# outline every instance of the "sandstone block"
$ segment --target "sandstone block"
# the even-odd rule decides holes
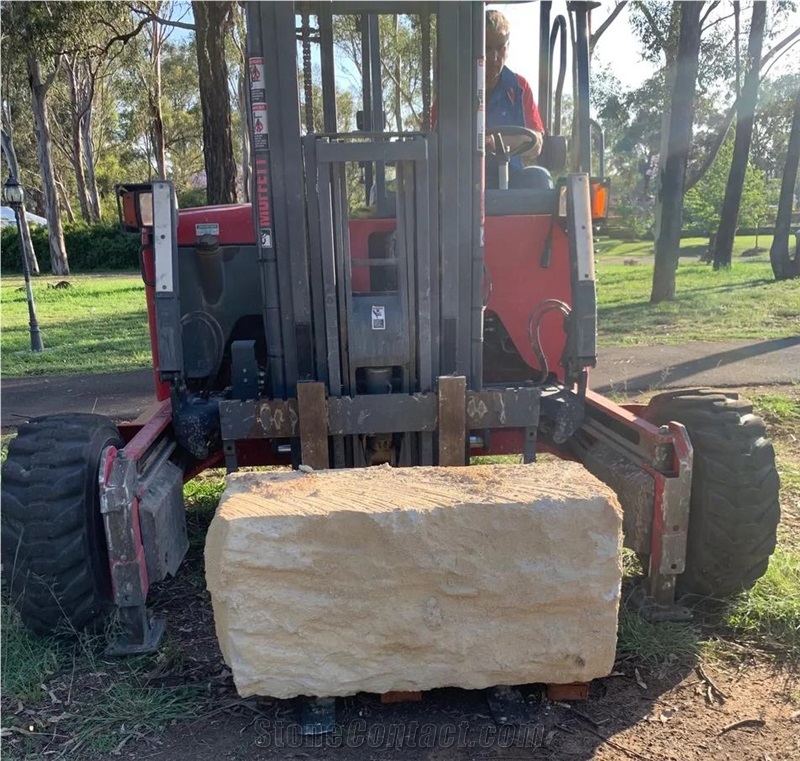
[[[620,583],[621,513],[613,492],[575,463],[554,462],[530,465],[392,469],[388,466],[338,471],[233,474],[230,478],[206,538],[206,572],[220,645],[241,696],[342,696],[360,692],[416,691],[448,686],[479,689],[499,684],[584,682],[608,674],[614,662]]]

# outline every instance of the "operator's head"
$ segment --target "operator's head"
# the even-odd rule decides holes
[[[507,57],[510,37],[510,26],[506,17],[498,10],[489,10],[486,14],[486,86],[488,93],[492,90],[498,81]]]

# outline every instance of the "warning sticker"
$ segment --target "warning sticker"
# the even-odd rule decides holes
[[[252,125],[254,140],[254,150],[268,150],[269,145],[268,138],[267,110],[265,104],[253,104],[252,109]]]
[[[380,306],[372,305],[372,330],[386,330],[385,306]]]
[[[207,235],[219,237],[219,225],[216,223],[199,223],[195,225],[196,237]]]
[[[265,100],[264,63],[263,58],[257,57],[251,57],[249,60],[249,75],[252,101],[256,102]]]

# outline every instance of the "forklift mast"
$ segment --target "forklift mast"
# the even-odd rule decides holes
[[[485,261],[485,8],[484,3],[410,2],[248,3],[249,122],[252,140],[254,217],[271,396],[277,399],[295,398],[299,382],[321,381],[329,398],[434,392],[439,376],[463,376],[471,392],[484,389],[484,315],[489,287]],[[385,128],[379,14],[409,14],[421,28],[422,122],[414,131],[388,132]],[[574,300],[565,364],[568,384],[578,382],[585,389],[586,368],[594,364],[595,310],[587,175],[575,174],[562,187],[567,216],[572,218],[574,293],[587,295]],[[358,131],[339,132],[332,13],[357,15],[361,36],[362,106]],[[365,202],[374,199],[369,225],[352,226],[348,180],[355,165],[363,175]],[[403,432],[404,406],[396,399],[371,413],[372,425],[391,434]],[[413,446],[405,446],[397,464],[435,464],[432,435],[419,431]],[[315,131],[312,96],[310,40],[314,39],[319,52],[322,131]],[[334,466],[365,464],[352,444],[339,440],[334,443]],[[580,150],[577,170],[589,172],[589,141]],[[578,76],[588,107],[588,45],[584,51],[586,77]],[[587,27],[584,3],[573,3],[577,25]],[[303,48],[303,87],[298,78],[298,29]],[[559,194],[551,190],[545,205],[555,213]],[[437,104],[436,130],[429,129],[432,98]],[[542,3],[542,21],[549,27],[550,2]],[[553,46],[549,39],[543,55],[549,69]],[[305,125],[301,122],[300,93],[305,93]],[[395,174],[393,192],[387,182],[387,169]],[[535,427],[538,410],[529,419]]]
[[[437,375],[456,373],[467,376],[471,388],[480,388],[483,255],[483,64],[484,8],[482,3],[336,3],[336,13],[358,13],[362,36],[363,106],[360,131],[346,134],[337,131],[336,98],[331,3],[249,3],[247,13],[256,236],[263,275],[266,335],[270,351],[270,374],[275,395],[293,394],[298,380],[323,380],[332,396],[354,392],[355,374],[376,377],[373,337],[395,356],[391,366],[404,365],[402,385],[409,391],[427,391]],[[436,15],[436,69],[447,86],[439,89],[437,131],[386,133],[384,126],[378,12],[415,14],[428,31]],[[343,185],[348,163],[363,166],[366,196],[374,184],[378,215],[389,215],[396,220],[395,258],[357,263],[349,256],[347,196]],[[301,126],[296,37],[296,13],[318,18],[324,131],[317,133]],[[379,304],[335,276],[358,275],[359,265],[382,271],[398,287]],[[386,165],[397,167],[397,192],[387,200]],[[421,54],[424,81],[430,82],[430,30]],[[439,250],[445,282],[439,283]]]

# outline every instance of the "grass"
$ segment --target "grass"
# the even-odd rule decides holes
[[[781,480],[781,488],[783,496],[786,500],[790,499],[795,502],[800,506],[800,464],[797,460],[791,461],[784,458],[784,453],[785,447],[779,443],[776,446],[776,450],[779,461],[779,472]],[[795,449],[795,457],[797,454],[797,449]]]
[[[796,384],[779,391],[763,391],[749,392],[745,394],[754,404],[754,411],[763,418],[767,424],[768,434],[773,442],[781,485],[781,500],[782,518],[779,527],[779,542],[784,549],[796,552],[800,557],[800,437],[796,434],[800,428],[800,385]]]
[[[756,411],[769,424],[773,425],[792,424],[800,420],[800,387],[797,388],[798,396],[794,397],[785,393],[762,392],[752,393],[748,397],[754,404]]]
[[[119,752],[127,741],[153,732],[174,720],[186,720],[197,716],[202,697],[200,688],[195,686],[167,687],[148,687],[143,677],[126,682],[113,682],[97,696],[82,715],[71,739],[70,755],[82,748],[98,753]]]
[[[7,745],[4,737],[3,757],[38,758],[52,745],[55,758],[91,757],[106,758],[117,754],[130,741],[156,733],[169,723],[193,719],[209,708],[209,684],[191,676],[183,661],[187,656],[185,645],[169,629],[157,654],[120,659],[107,657],[104,652],[107,641],[114,633],[114,620],[110,621],[104,634],[88,634],[65,630],[57,637],[37,637],[27,630],[4,593],[0,599],[2,634],[2,687],[4,732],[15,745]],[[182,576],[196,586],[205,587],[202,560],[205,533],[224,487],[224,478],[218,470],[200,476],[185,487],[190,546]]]
[[[0,658],[2,693],[24,702],[36,701],[44,696],[42,685],[62,664],[63,654],[57,641],[51,638],[43,638],[32,635],[24,625],[15,609],[3,599],[0,615],[0,627],[2,631],[2,654]]]
[[[724,655],[728,658],[759,652],[800,667],[800,553],[779,547],[773,556],[766,574],[749,590],[720,604],[700,605],[695,609],[695,620],[690,622],[650,622],[625,604],[620,607],[617,649],[618,657],[649,667],[666,667]],[[629,579],[640,574],[636,561],[623,560],[624,577]],[[729,642],[734,642],[739,646],[735,652],[730,649]]]
[[[800,664],[800,553],[783,549],[779,547],[772,558],[767,572],[752,589],[727,603],[724,614],[724,621],[739,642],[745,641]]]
[[[186,568],[197,568],[198,572],[193,578],[196,583],[205,586],[205,578],[199,573],[202,569],[202,556],[204,551],[206,531],[213,517],[225,486],[224,470],[208,471],[200,475],[185,485],[184,490],[184,496],[187,513],[187,530],[189,542],[189,548],[185,564]],[[192,563],[193,559],[199,562]]]
[[[767,573],[749,590],[718,605],[697,607],[693,622],[650,622],[625,605],[620,607],[617,650],[619,658],[650,667],[662,667],[680,663],[689,663],[709,655],[715,657],[721,653],[730,656],[726,644],[733,641],[739,646],[735,654],[759,652],[800,667],[800,553],[778,547],[772,558]]]
[[[598,339],[601,346],[676,344],[690,341],[724,341],[738,339],[763,340],[797,336],[800,311],[800,289],[795,281],[774,282],[769,263],[749,260],[728,270],[714,271],[708,264],[681,264],[676,275],[677,300],[656,305],[649,304],[652,281],[652,265],[633,267],[615,264],[600,264],[597,269],[598,318]]]
[[[14,745],[7,744],[4,736],[3,757],[40,758],[51,743],[55,758],[91,757],[104,758],[115,756],[130,741],[156,733],[170,722],[191,720],[209,708],[209,685],[189,675],[186,647],[169,628],[157,654],[120,659],[107,657],[103,652],[108,639],[114,635],[114,621],[110,621],[104,634],[88,634],[65,630],[59,637],[39,637],[28,632],[5,593],[0,598],[2,641],[2,690],[5,732]],[[194,587],[205,589],[202,558],[206,531],[225,486],[224,472],[219,470],[203,473],[184,487],[190,547],[180,576]],[[17,712],[19,702],[25,710]]]
[[[600,260],[615,257],[619,258],[623,257],[630,258],[653,256],[654,250],[654,241],[622,241],[599,237],[595,241],[595,251]],[[681,239],[680,252],[680,257],[699,257],[706,253],[708,245],[708,237],[688,237]],[[742,235],[735,238],[733,249],[733,258],[741,257],[743,253],[751,251],[756,248],[756,235]],[[761,260],[768,259],[768,252],[771,245],[773,236],[769,235],[759,235],[758,240],[758,248],[766,250],[759,255]]]
[[[31,354],[28,311],[22,278],[3,278],[0,294],[3,312],[2,349],[2,373],[4,378],[32,375],[122,371],[149,367],[151,363],[144,288],[140,275],[91,276],[70,276],[71,288],[55,289],[46,287],[60,278],[35,278],[33,286],[35,306],[45,350],[39,354]]]
[[[690,662],[698,657],[701,650],[701,638],[698,628],[690,623],[676,622],[651,622],[626,606],[621,605],[619,615],[617,650],[618,657],[651,667]]]

